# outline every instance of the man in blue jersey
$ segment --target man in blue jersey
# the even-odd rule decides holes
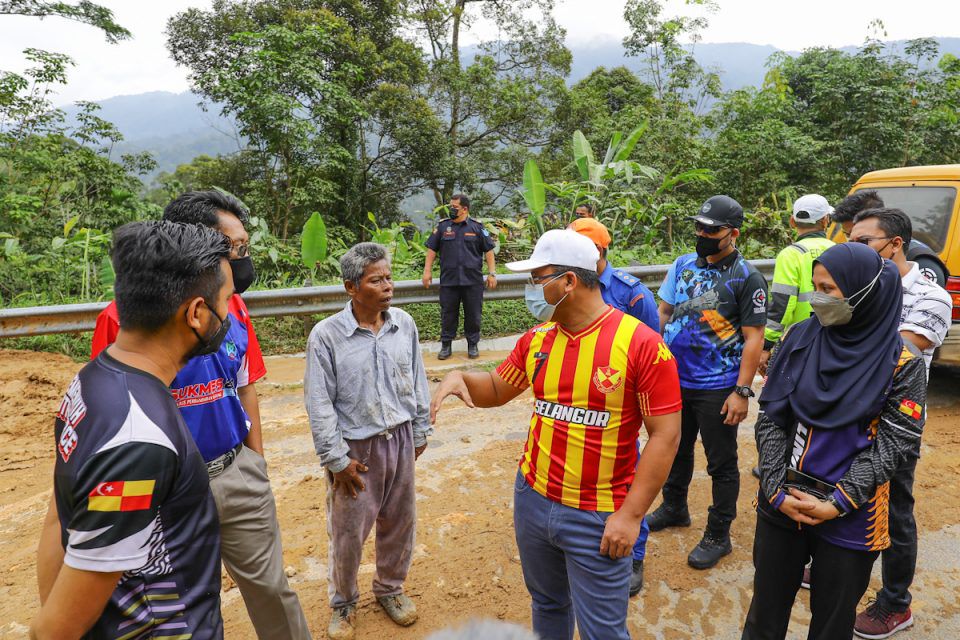
[[[115,232],[112,253],[120,328],[115,344],[81,369],[69,387],[57,413],[55,425],[56,460],[53,493],[38,549],[37,572],[42,608],[31,626],[31,637],[60,640],[78,638],[171,638],[216,639],[224,637],[220,609],[220,563],[217,518],[204,463],[167,387],[192,356],[216,350],[226,334],[228,301],[233,291],[227,238],[206,228],[161,222],[143,222],[126,225]]]
[[[596,246],[600,254],[600,258],[597,264],[601,293],[603,301],[615,308],[636,318],[655,331],[659,331],[659,319],[658,310],[652,292],[636,278],[618,269],[613,268],[607,260],[607,253],[612,239],[606,227],[593,217],[581,216],[569,225],[569,228],[589,238]],[[648,537],[650,530],[645,517],[641,523],[641,530],[633,549],[631,577],[629,591],[630,596],[636,596],[642,588],[644,572],[643,565]]]
[[[711,476],[713,504],[709,508],[704,536],[688,557],[688,564],[695,569],[709,569],[732,550],[729,531],[735,516],[740,483],[737,453],[737,426],[747,416],[749,398],[754,396],[751,386],[762,352],[766,319],[767,287],[764,277],[735,249],[743,219],[743,208],[730,196],[720,195],[708,199],[693,218],[697,235],[696,252],[679,257],[670,268],[659,291],[663,338],[677,360],[683,401],[681,442],[669,477],[663,488],[663,504],[647,517],[651,531],[692,524],[686,500],[694,466],[694,449],[699,433],[707,459],[707,472]]]
[[[201,225],[219,230],[231,241],[230,266],[236,289],[228,304],[228,326],[223,344],[215,352],[191,359],[173,381],[171,391],[207,465],[211,488],[219,514],[222,554],[225,567],[238,586],[258,638],[282,640],[310,638],[307,624],[296,593],[290,588],[284,569],[280,532],[262,444],[260,416],[255,382],[267,373],[247,308],[239,295],[256,279],[249,251],[249,237],[243,226],[247,219],[247,209],[236,198],[215,190],[184,193],[165,207],[164,219],[172,222]],[[98,318],[92,346],[94,356],[113,341],[117,328],[117,308],[110,304]]]

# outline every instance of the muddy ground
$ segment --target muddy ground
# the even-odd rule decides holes
[[[529,394],[500,409],[469,410],[454,399],[444,406],[431,446],[418,462],[418,538],[413,565],[406,588],[421,612],[421,621],[408,630],[395,627],[377,607],[369,591],[374,569],[372,543],[360,571],[362,589],[357,638],[402,640],[425,637],[431,631],[482,615],[529,625],[529,600],[523,585],[512,529],[512,483],[532,405]],[[78,366],[63,356],[0,350],[0,589],[0,638],[22,638],[37,607],[34,558],[40,524],[50,494],[53,460],[52,418],[65,388]],[[734,552],[710,572],[696,572],[685,565],[686,554],[698,541],[705,518],[709,487],[701,454],[691,492],[693,527],[653,534],[649,543],[645,590],[630,604],[630,629],[634,638],[680,639],[693,638],[736,639],[750,598],[752,575],[750,552],[755,520],[751,505],[755,482],[749,471],[756,459],[749,418],[740,429],[742,482],[740,514],[733,527]],[[312,447],[302,403],[302,358],[270,358],[268,377],[260,384],[266,451],[281,524],[288,572],[305,608],[314,636],[322,639],[327,621],[326,540],[323,504],[324,482]],[[914,589],[916,626],[901,637],[919,639],[955,639],[960,635],[960,372],[935,369],[932,375],[928,423],[916,482],[917,513],[921,535],[919,567]],[[227,639],[254,638],[239,592],[226,580],[223,603]],[[805,638],[808,594],[800,592],[789,638]],[[440,376],[440,365],[428,355],[428,368]],[[875,569],[873,587],[880,582]]]

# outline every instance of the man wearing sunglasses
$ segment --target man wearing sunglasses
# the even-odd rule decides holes
[[[896,264],[902,279],[903,299],[899,328],[902,338],[916,346],[923,354],[928,376],[935,349],[941,345],[951,324],[952,303],[949,294],[940,286],[924,277],[917,262],[907,261],[906,252],[912,238],[912,224],[909,216],[899,209],[887,208],[871,208],[856,213],[848,236],[850,241],[865,244]],[[918,543],[912,492],[918,458],[908,458],[902,462],[890,481],[889,522],[890,547],[882,552],[882,588],[867,608],[857,616],[854,630],[856,635],[865,638],[885,638],[913,624],[910,587],[915,573]]]
[[[770,291],[771,302],[767,316],[767,322],[764,334],[764,348],[759,367],[761,375],[765,375],[767,363],[771,352],[787,328],[810,317],[812,310],[809,301],[814,289],[812,279],[813,261],[835,243],[826,238],[826,229],[834,210],[822,195],[810,194],[797,199],[794,204],[790,224],[797,234],[797,240],[777,254],[773,281]]]
[[[728,532],[736,514],[739,480],[737,452],[737,427],[747,414],[749,398],[754,396],[751,386],[761,356],[766,319],[767,283],[761,274],[739,254],[735,245],[743,219],[743,208],[732,198],[721,194],[708,199],[693,218],[697,235],[696,252],[682,256],[672,264],[659,291],[661,301],[659,309],[664,339],[677,359],[682,398],[682,438],[675,461],[663,489],[663,504],[646,518],[651,531],[691,525],[686,499],[694,467],[694,447],[699,433],[707,458],[707,470],[712,479],[712,501],[703,538],[688,556],[688,564],[697,569],[708,569],[733,550]]]

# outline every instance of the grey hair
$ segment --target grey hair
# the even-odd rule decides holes
[[[496,620],[472,620],[465,626],[455,629],[446,629],[430,635],[426,640],[540,640],[538,635],[520,626]]]
[[[340,261],[342,280],[359,284],[367,267],[371,264],[384,260],[390,261],[386,248],[380,244],[369,242],[363,242],[353,246],[341,257]]]

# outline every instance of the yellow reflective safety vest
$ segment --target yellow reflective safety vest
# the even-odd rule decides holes
[[[809,302],[813,292],[812,273],[813,261],[835,243],[827,238],[824,232],[816,231],[802,235],[797,241],[780,251],[776,259],[774,275],[769,297],[770,301],[765,330],[765,349],[770,349],[779,341],[785,329],[796,323],[806,319],[811,315],[812,309]]]

